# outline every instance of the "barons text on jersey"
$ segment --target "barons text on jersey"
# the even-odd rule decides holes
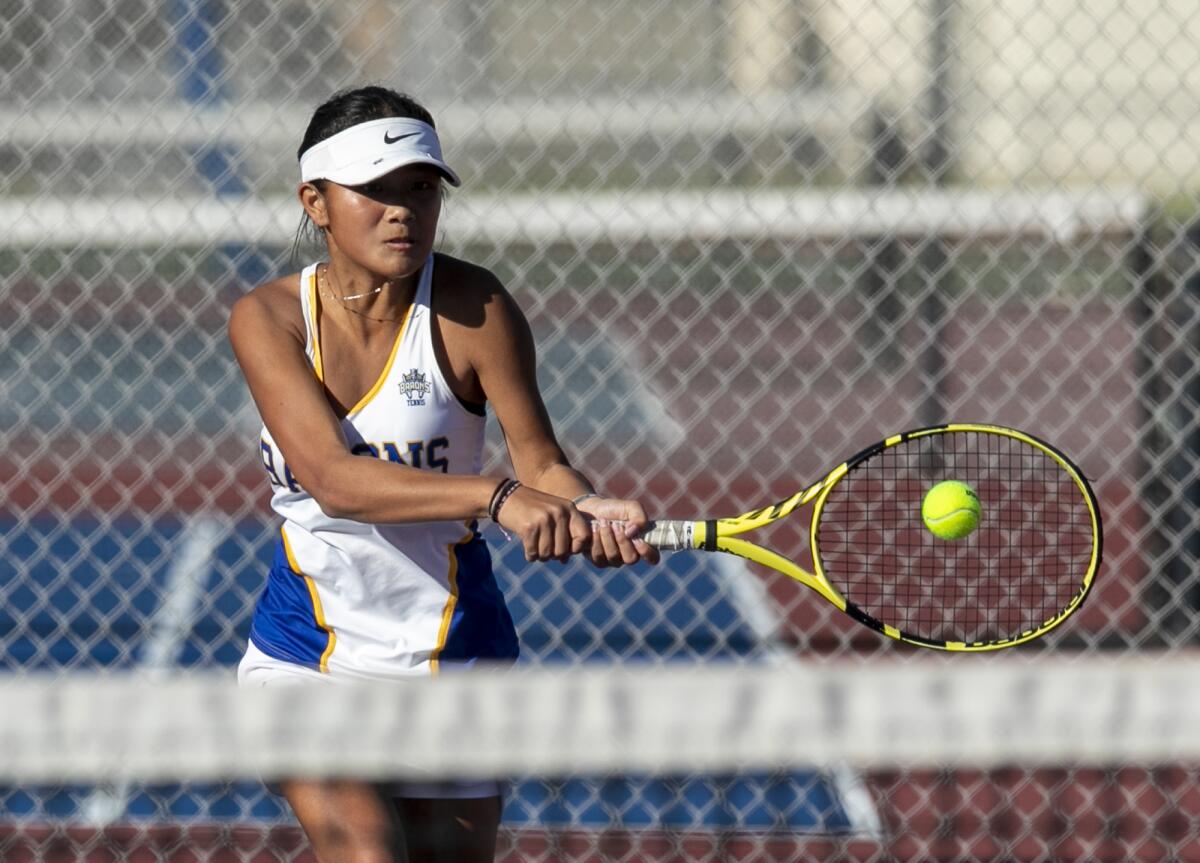
[[[377,442],[357,442],[350,447],[354,455],[370,456],[415,468],[421,468],[450,473],[449,459],[445,453],[450,447],[449,439],[443,435],[426,441],[409,441],[402,443],[391,441]],[[263,437],[260,441],[260,451],[262,462],[272,486],[285,487],[294,492],[302,490],[280,452],[273,442]]]
[[[430,393],[432,388],[424,372],[414,368],[407,372],[403,373],[401,377],[400,390],[404,394],[408,406],[422,406],[426,405],[425,396]]]

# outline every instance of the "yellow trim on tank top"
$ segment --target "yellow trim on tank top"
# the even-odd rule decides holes
[[[470,526],[470,522],[464,522],[467,529],[467,534],[455,542],[447,545],[448,557],[448,580],[450,591],[439,628],[437,644],[430,656],[430,668],[432,677],[439,673],[439,655],[444,648],[449,635],[449,629],[458,597],[458,586],[457,582],[458,566],[458,560],[454,551],[455,547],[465,544],[473,537],[474,533]]]
[[[308,306],[309,328],[313,351],[312,362],[317,379],[323,383],[323,362],[321,354],[319,337],[317,303],[317,267],[315,266],[309,278],[309,299]]]
[[[395,339],[388,359],[379,377],[371,388],[347,414],[347,418],[351,417],[362,410],[375,396],[381,389],[389,376],[405,333],[409,326],[415,305],[415,299],[410,303]]]
[[[319,669],[321,673],[328,673],[328,662],[336,643],[336,634],[326,623],[321,602],[313,579],[302,572],[296,560],[285,531],[281,526],[281,533],[285,553],[289,566],[294,573],[304,579],[313,603],[314,614],[316,623],[328,636],[326,647],[319,660]]]
[[[380,390],[388,377],[392,368],[404,335],[408,328],[416,303],[415,299],[410,303],[391,349],[389,356],[381,373],[373,385],[347,413],[347,418],[362,410]],[[318,314],[317,269],[315,267],[310,280],[310,296],[309,307],[310,329],[312,336],[314,370],[319,381],[324,383]]]

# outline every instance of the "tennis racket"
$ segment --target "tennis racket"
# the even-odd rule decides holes
[[[954,651],[984,651],[1014,646],[1046,634],[1079,608],[1090,591],[1101,560],[1102,526],[1096,496],[1080,470],[1060,450],[1026,433],[993,425],[951,424],[899,433],[861,451],[815,484],[778,503],[731,518],[654,522],[643,538],[663,551],[689,549],[733,554],[774,569],[806,585],[855,620],[887,636],[919,646]],[[958,480],[973,486],[982,510],[976,531],[957,541],[938,539],[922,524],[922,500],[930,487],[943,480]],[[778,521],[812,502],[810,534],[812,573],[774,551],[738,537]]]

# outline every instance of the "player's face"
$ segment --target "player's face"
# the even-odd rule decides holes
[[[413,165],[399,168],[371,182],[356,186],[327,185],[325,196],[332,244],[362,267],[381,277],[396,278],[411,275],[420,269],[433,248],[441,206],[441,174],[436,168],[426,165]]]

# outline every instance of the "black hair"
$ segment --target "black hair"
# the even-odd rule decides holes
[[[336,92],[314,110],[297,153],[297,160],[310,148],[320,142],[352,127],[365,122],[393,117],[415,119],[436,127],[431,113],[413,97],[386,87],[371,85],[345,89]],[[293,263],[297,260],[301,243],[306,237],[314,242],[320,241],[320,233],[305,214],[297,230],[292,251]],[[325,180],[318,179],[311,182],[323,193],[325,187]]]
[[[310,148],[321,141],[361,123],[393,117],[415,119],[435,127],[431,113],[411,96],[380,86],[365,86],[338,91],[315,109],[297,153],[297,160]]]

